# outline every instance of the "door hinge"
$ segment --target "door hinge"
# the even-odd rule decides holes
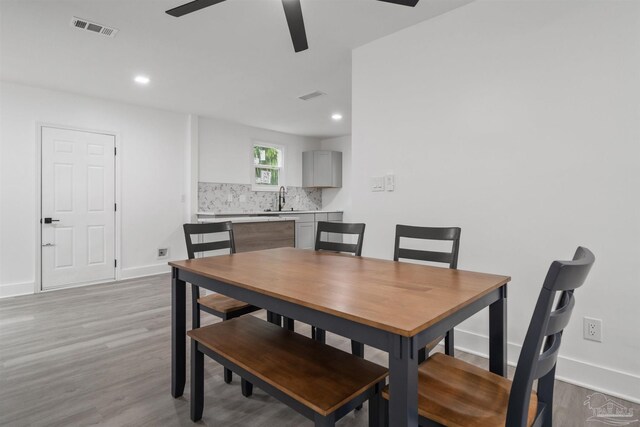
[[[117,155],[117,147],[114,146],[114,156]]]
[[[117,259],[115,259],[114,262],[114,268],[117,268]]]
[[[117,211],[117,203],[114,203],[114,211]]]

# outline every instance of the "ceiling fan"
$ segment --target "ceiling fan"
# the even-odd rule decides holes
[[[283,6],[295,52],[299,52],[308,49],[308,45],[306,35],[300,0],[282,0]],[[166,11],[167,14],[175,17],[179,17],[219,3],[226,0],[194,0],[190,2]],[[377,0],[395,4],[413,7],[417,4],[419,0]]]

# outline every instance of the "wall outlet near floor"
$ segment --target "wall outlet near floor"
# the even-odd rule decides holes
[[[602,342],[602,320],[586,317],[584,317],[583,322],[583,335],[584,339],[590,340],[598,342]]]
[[[230,193],[228,193],[227,196],[227,201],[229,202],[233,202],[233,195]]]
[[[159,248],[157,253],[157,257],[160,258],[166,258],[168,255],[168,248]]]

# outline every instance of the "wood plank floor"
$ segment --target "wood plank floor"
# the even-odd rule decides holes
[[[0,426],[78,426],[95,425],[118,426],[190,426],[188,381],[184,398],[173,399],[170,394],[170,290],[168,274],[113,284],[97,285],[0,300]],[[250,399],[241,396],[238,376],[229,386],[223,382],[221,367],[211,360],[206,360],[205,411],[201,425],[250,426],[300,426],[313,424],[257,388]],[[593,424],[585,421],[591,415],[583,403],[590,390],[557,381],[556,390],[555,425],[572,427]],[[338,424],[342,426],[367,426],[367,414],[365,410],[349,415]],[[367,346],[366,358],[386,366],[386,354]],[[349,340],[328,333],[327,342],[349,352]],[[484,358],[459,353],[459,357],[484,367],[488,364]],[[615,399],[639,414],[640,406]],[[204,324],[216,321],[214,317],[203,314]],[[309,335],[309,326],[297,324],[301,332]],[[264,312],[257,312],[257,316],[265,318]]]

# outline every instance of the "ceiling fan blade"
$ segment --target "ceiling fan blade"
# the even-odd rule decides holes
[[[308,49],[308,45],[306,35],[300,0],[282,0],[283,6],[295,52],[299,52]]]
[[[219,3],[225,0],[193,0],[193,1],[171,9],[165,12],[170,15],[175,17],[179,17]]]
[[[413,7],[417,4],[419,0],[378,0],[381,1],[401,5]]]

